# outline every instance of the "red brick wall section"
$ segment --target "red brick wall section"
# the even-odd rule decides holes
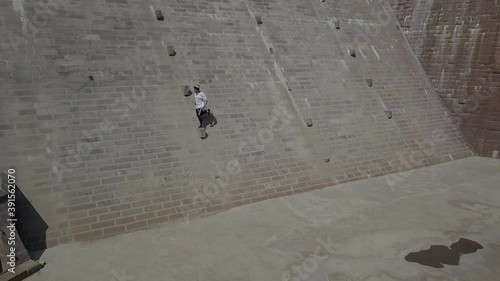
[[[415,4],[416,0],[391,0],[391,4],[402,27],[408,27],[412,17],[415,6]]]
[[[397,16],[409,42],[433,83],[435,88],[445,102],[453,117],[459,123],[462,130],[479,155],[486,156],[499,157],[500,145],[500,2],[491,0],[465,1],[457,1],[435,0],[431,1],[417,0],[391,0],[391,4]]]

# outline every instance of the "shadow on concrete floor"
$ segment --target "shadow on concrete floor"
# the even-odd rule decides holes
[[[19,226],[18,227],[18,231],[23,242],[29,252],[30,256],[33,260],[38,260],[41,255],[46,248],[46,232],[48,228],[47,224],[40,215],[18,186],[16,194],[18,208],[17,213]]]
[[[46,249],[42,260],[48,263],[43,270],[30,277],[29,281],[50,281],[172,280],[341,280],[345,281],[366,280],[374,281],[399,280],[423,281],[428,280],[463,280],[465,271],[469,280],[498,280],[499,271],[500,247],[498,240],[500,236],[500,190],[497,185],[500,180],[500,160],[474,157],[415,170],[411,174],[399,173],[404,179],[393,187],[387,177],[372,178],[290,196],[261,201],[202,218],[174,222],[150,229],[123,234],[89,243],[73,243]],[[443,271],[409,261],[404,257],[429,248],[433,245],[452,245],[448,248],[464,256],[459,265],[457,258],[443,265]],[[434,255],[444,251],[431,254],[430,259],[441,258]]]
[[[15,202],[16,206],[15,213],[17,221],[16,224],[16,228],[21,240],[29,254],[31,259],[38,260],[46,248],[46,232],[48,228],[47,224],[40,215],[22,191],[22,190],[16,183]]]

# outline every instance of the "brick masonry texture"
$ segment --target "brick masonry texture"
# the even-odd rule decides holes
[[[178,1],[59,1],[47,8],[50,13],[45,17],[36,1],[24,0],[22,7],[1,1],[2,34],[1,75],[0,168],[16,167],[18,185],[48,226],[46,233],[31,233],[27,247],[37,248],[113,235],[166,222],[211,214],[249,203],[453,160],[473,155],[458,127],[453,122],[406,41],[389,4],[384,1],[346,0],[325,2],[300,0]],[[202,141],[198,135],[193,96],[184,97],[183,86],[198,82],[209,98],[209,105],[215,117],[207,128],[208,138]],[[165,19],[159,22],[153,12],[159,8]],[[174,46],[176,56],[168,56],[167,46]],[[311,118],[313,127],[305,126],[305,118]],[[255,16],[261,16],[263,24],[256,24]],[[370,88],[365,79],[372,79],[374,85]],[[350,56],[350,48],[356,51],[356,57]],[[334,27],[339,20],[341,29]]]
[[[491,157],[499,157],[500,145],[500,2],[489,0],[468,1],[462,0],[457,1],[435,0],[390,0],[392,5],[408,40],[438,93],[444,100],[453,118],[460,126],[466,137],[480,155]]]

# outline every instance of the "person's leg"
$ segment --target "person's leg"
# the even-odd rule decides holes
[[[201,109],[196,109],[196,111],[195,109],[196,115],[198,119],[200,124],[199,126],[202,127],[203,124],[201,116]]]
[[[205,115],[203,114],[209,113],[209,110],[205,109],[201,109],[200,116]]]

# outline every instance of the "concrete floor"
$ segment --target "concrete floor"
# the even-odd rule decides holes
[[[500,273],[500,160],[473,157],[414,171],[398,176],[375,178],[332,187],[299,195],[276,199],[245,206],[204,218],[164,225],[156,228],[122,235],[89,243],[78,243],[60,246],[46,250],[41,259],[47,262],[46,267],[27,280],[32,281],[50,280],[55,281],[122,281],[145,280],[149,281],[196,280],[224,281],[247,280],[313,280],[317,281],[350,280],[441,280],[497,280]],[[445,265],[442,269],[404,261],[407,254],[427,249],[432,245],[449,246],[460,238],[468,238],[481,244],[485,249],[461,256],[459,265]]]

